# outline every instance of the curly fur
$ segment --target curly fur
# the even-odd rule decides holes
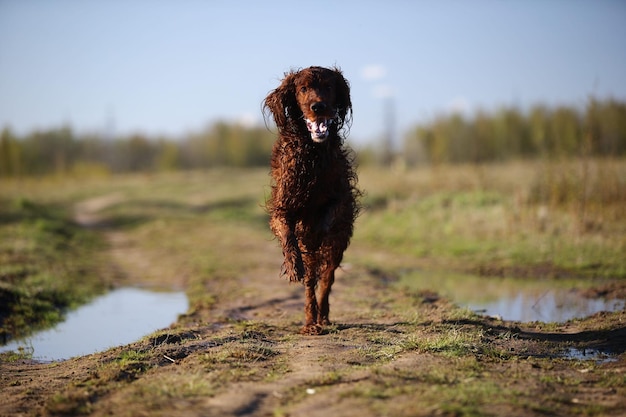
[[[343,130],[351,123],[352,108],[349,85],[338,68],[312,67],[286,73],[279,87],[269,93],[264,102],[264,112],[272,115],[278,129],[278,138],[274,145],[271,160],[272,192],[267,204],[270,217],[270,227],[280,242],[284,256],[283,273],[293,282],[302,282],[305,287],[305,324],[301,332],[305,334],[320,334],[324,325],[329,325],[329,296],[335,277],[335,271],[341,262],[352,235],[354,222],[359,210],[358,199],[360,193],[356,186],[357,177],[355,172],[352,152],[344,146]],[[307,119],[314,119],[328,127],[327,138],[315,139],[307,125]]]

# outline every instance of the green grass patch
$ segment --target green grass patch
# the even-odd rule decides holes
[[[51,326],[61,320],[67,310],[76,307],[107,288],[98,260],[97,252],[105,247],[99,235],[74,224],[67,212],[61,207],[49,204],[42,204],[28,199],[0,200],[0,339],[7,339],[28,334],[34,330]]]

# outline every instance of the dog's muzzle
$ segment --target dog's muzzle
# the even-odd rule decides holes
[[[334,119],[330,118],[325,118],[314,121],[305,118],[307,128],[311,135],[312,140],[318,143],[322,143],[328,138],[329,134],[329,126],[334,123]]]

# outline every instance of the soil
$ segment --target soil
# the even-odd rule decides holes
[[[214,304],[196,307],[171,327],[132,344],[57,363],[39,363],[24,359],[0,362],[0,416],[94,415],[137,416],[331,416],[528,415],[626,415],[626,312],[600,313],[585,319],[556,324],[508,322],[469,314],[431,292],[414,293],[394,285],[394,280],[377,271],[345,265],[338,275],[331,299],[331,324],[321,336],[302,336],[298,334],[303,316],[303,288],[279,278],[280,251],[272,240],[264,248],[255,248],[268,254],[257,270],[238,279],[217,279],[205,289],[215,295]],[[84,205],[77,218],[85,226],[103,226],[92,214],[115,197]],[[113,259],[121,259],[124,236],[118,232],[109,235]],[[624,295],[624,283],[598,286],[598,296]],[[569,349],[606,355],[567,359],[562,356]],[[125,269],[130,282],[141,280],[126,261],[116,266]],[[140,253],[131,254],[136,263],[152,263]]]

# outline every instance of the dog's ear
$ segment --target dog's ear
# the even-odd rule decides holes
[[[334,68],[335,75],[336,81],[336,90],[337,94],[336,103],[340,126],[340,127],[346,122],[350,123],[352,111],[352,106],[350,96],[350,89],[349,82],[344,78],[342,73],[340,69]]]
[[[280,86],[268,94],[264,102],[264,114],[266,109],[271,113],[277,126],[280,131],[286,130],[293,120],[297,119],[300,115],[296,114],[299,110],[296,99],[294,82],[295,78],[295,73],[291,72],[285,74]]]

